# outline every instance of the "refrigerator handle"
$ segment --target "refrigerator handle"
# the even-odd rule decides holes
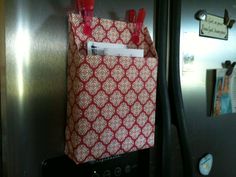
[[[158,81],[157,100],[159,100],[157,103],[157,113],[159,118],[158,121],[160,131],[160,135],[158,132],[158,142],[161,142],[158,145],[161,150],[160,159],[160,163],[159,165],[161,174],[158,174],[164,177],[171,177],[171,110],[169,100],[168,86],[167,79],[167,74],[168,52],[168,41],[169,15],[168,11],[169,7],[169,0],[161,0],[155,1],[156,13],[156,46],[158,53],[159,57],[158,66]]]
[[[181,153],[183,162],[183,169],[184,177],[192,177],[194,176],[193,167],[193,163],[191,154],[190,149],[187,129],[186,120],[184,109],[184,106],[182,96],[180,77],[180,60],[179,56],[180,44],[180,35],[181,13],[181,0],[169,0],[171,1],[170,6],[170,67],[169,71],[170,77],[170,89],[171,101],[172,115],[175,115],[175,117],[172,116],[172,120],[176,125],[181,149]]]

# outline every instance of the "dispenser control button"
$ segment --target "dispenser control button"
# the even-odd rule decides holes
[[[120,167],[116,167],[114,171],[114,175],[117,177],[121,176],[122,172],[122,169]]]
[[[130,165],[126,165],[125,169],[125,173],[130,173],[131,171],[131,166]]]
[[[91,176],[94,177],[99,177],[101,176],[97,173],[95,173]]]
[[[106,170],[105,172],[104,170],[103,177],[111,177],[111,171],[110,170]]]

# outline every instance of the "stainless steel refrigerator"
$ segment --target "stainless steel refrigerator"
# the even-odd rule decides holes
[[[156,146],[152,149],[129,154],[104,162],[76,166],[64,155],[64,134],[66,119],[66,74],[68,38],[67,21],[67,12],[75,7],[75,1],[57,0],[0,0],[0,47],[1,69],[1,172],[3,177],[31,177],[54,176],[96,176],[93,172],[97,170],[96,177],[117,176],[145,176],[180,177],[201,176],[198,169],[198,165],[200,158],[209,153],[213,155],[213,166],[209,176],[220,177],[231,177],[236,176],[235,166],[236,162],[234,134],[236,133],[234,126],[236,115],[232,114],[224,115],[214,119],[208,115],[207,94],[207,86],[206,71],[210,69],[221,68],[221,63],[227,60],[235,60],[236,52],[236,29],[234,25],[228,32],[228,40],[223,40],[199,36],[199,22],[194,15],[200,10],[204,10],[208,13],[224,17],[224,9],[228,10],[231,19],[236,18],[236,4],[235,0],[216,1],[210,0],[206,1],[202,0],[151,0],[147,1],[135,0],[126,1],[122,0],[96,0],[95,16],[114,19],[124,19],[126,11],[131,8],[138,9],[144,7],[147,11],[145,22],[155,43],[159,57],[157,107],[156,121],[157,125]],[[190,65],[186,66],[186,60],[191,59]]]

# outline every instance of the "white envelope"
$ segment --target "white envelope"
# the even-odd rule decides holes
[[[87,50],[89,55],[104,55],[104,49],[107,48],[127,48],[127,46],[122,44],[116,44],[110,43],[98,42],[88,41],[87,44]]]
[[[133,57],[144,57],[144,50],[142,49],[132,49],[116,48],[118,49],[111,48],[108,48],[104,49],[104,55],[120,56]]]

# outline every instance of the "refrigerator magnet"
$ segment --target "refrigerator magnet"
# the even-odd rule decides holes
[[[212,154],[208,154],[202,158],[201,159],[199,163],[199,170],[201,174],[202,175],[206,176],[209,175],[210,172],[212,168],[213,164],[213,156]]]
[[[221,16],[210,14],[205,10],[201,10],[197,11],[195,15],[195,19],[199,20],[199,35],[203,37],[208,37],[217,39],[228,40],[228,29],[231,29],[233,26],[235,22],[235,20],[229,18],[229,14],[227,10],[228,9],[225,9],[223,18],[222,16]]]

